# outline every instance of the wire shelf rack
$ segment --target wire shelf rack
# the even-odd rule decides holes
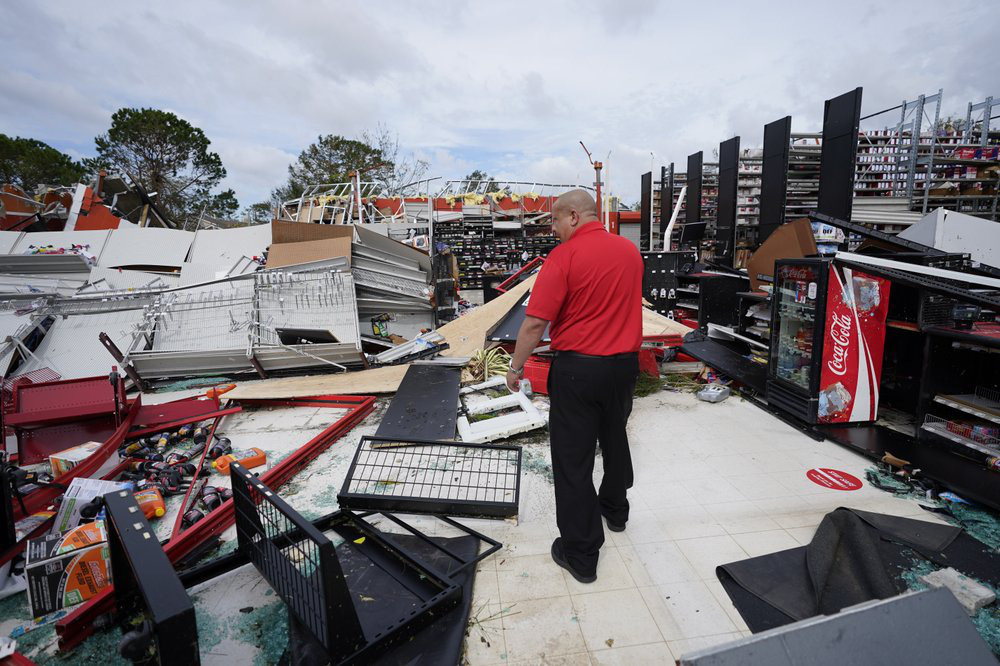
[[[238,548],[269,583],[293,615],[325,650],[331,663],[372,663],[372,658],[395,643],[409,640],[416,632],[461,602],[462,590],[453,580],[431,569],[394,544],[361,517],[344,510],[319,519],[325,531],[333,530],[340,543],[335,543],[320,527],[302,516],[238,462],[231,466]],[[429,537],[391,515],[384,516],[425,540]],[[500,547],[498,542],[491,542],[490,554]],[[477,559],[462,564],[473,567]],[[484,538],[465,528],[465,533]],[[376,586],[382,593],[372,593]]]
[[[968,423],[941,418],[928,414],[921,428],[970,449],[989,456],[1000,456],[1000,426]]]
[[[516,446],[409,440],[365,436],[360,442],[338,498],[342,507],[371,510],[381,510],[452,515],[457,516],[507,518],[518,514],[521,450]]]

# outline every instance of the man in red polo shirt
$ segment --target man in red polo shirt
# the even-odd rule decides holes
[[[551,406],[549,425],[553,466],[557,524],[561,535],[553,542],[551,552],[554,561],[583,583],[595,581],[600,548],[604,542],[601,515],[612,531],[624,531],[629,509],[625,491],[632,486],[633,473],[626,431],[638,369],[638,353],[642,336],[641,284],[643,264],[636,246],[626,239],[608,233],[597,218],[594,199],[584,190],[575,190],[558,197],[552,209],[553,230],[561,242],[547,258],[534,284],[507,377],[508,388],[516,390],[525,362],[550,325],[551,348],[557,352],[548,377]],[[604,474],[599,491],[595,491],[592,477],[597,441],[602,451]]]

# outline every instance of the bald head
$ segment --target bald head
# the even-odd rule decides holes
[[[559,210],[561,212],[576,211],[586,221],[591,221],[597,219],[596,204],[594,199],[587,191],[580,189],[576,189],[565,193],[557,198],[553,206],[553,211]]]
[[[563,242],[568,240],[578,228],[589,222],[597,220],[596,206],[594,198],[585,190],[577,189],[565,193],[556,199],[552,208],[553,233]]]

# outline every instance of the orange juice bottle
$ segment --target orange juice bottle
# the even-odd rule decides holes
[[[165,502],[158,488],[151,487],[134,492],[133,494],[140,508],[147,519],[157,518],[162,517],[165,513]]]
[[[247,469],[258,467],[266,463],[266,455],[264,451],[253,446],[252,448],[244,450],[235,450],[218,458],[212,462],[212,466],[219,472],[228,476],[229,472],[230,464],[234,461],[238,462]]]

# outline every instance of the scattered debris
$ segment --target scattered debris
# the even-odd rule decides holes
[[[721,402],[730,396],[730,387],[719,384],[712,383],[698,391],[695,395],[698,399],[706,402],[715,403]]]
[[[470,404],[467,400],[464,405],[463,412],[457,419],[458,432],[463,442],[478,443],[486,443],[546,426],[547,420],[524,392],[520,391],[504,396]],[[460,395],[465,396],[491,388],[504,386],[506,382],[505,377],[495,377],[487,381],[461,389]],[[485,414],[516,407],[513,412],[483,421],[470,422],[470,417],[479,414]]]
[[[921,576],[921,580],[931,587],[945,587],[950,590],[969,615],[973,616],[981,609],[993,603],[996,599],[995,591],[963,575],[953,568],[945,568]]]

